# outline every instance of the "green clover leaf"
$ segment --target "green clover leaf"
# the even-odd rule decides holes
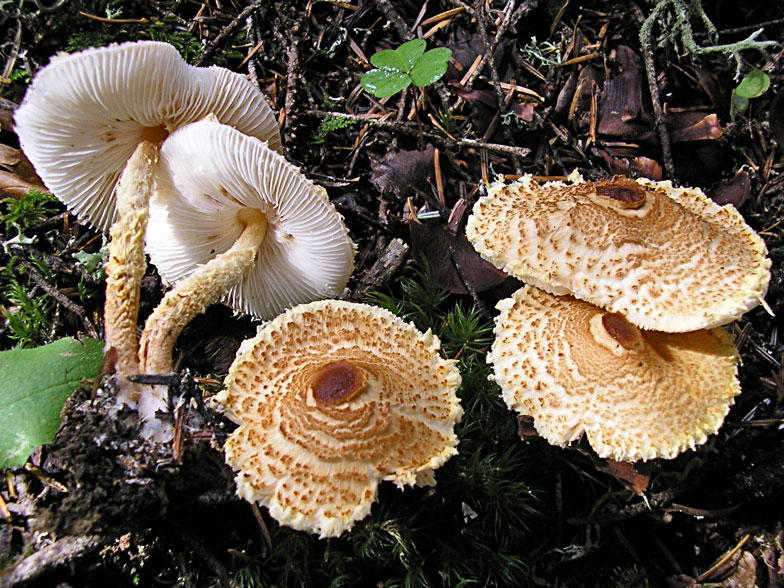
[[[770,85],[770,79],[768,75],[759,70],[752,70],[746,74],[734,91],[736,95],[747,99],[756,98],[760,96],[767,91]]]
[[[426,86],[436,81],[442,77],[447,70],[448,62],[451,56],[451,50],[447,48],[435,48],[424,53],[410,71],[409,74],[413,82],[417,86]]]
[[[767,74],[759,70],[752,70],[746,74],[737,87],[733,89],[731,96],[730,113],[731,120],[734,121],[737,113],[745,113],[749,107],[749,100],[760,96],[768,90],[770,85],[770,79]]]
[[[407,73],[415,66],[425,51],[426,43],[425,39],[414,39],[403,44],[395,50],[398,53],[399,57],[406,66],[401,70]]]
[[[403,44],[396,49],[381,50],[370,57],[371,64],[376,68],[365,73],[360,81],[363,88],[369,93],[379,98],[392,96],[412,83],[417,86],[426,86],[440,79],[446,73],[448,62],[452,53],[448,48],[437,48],[425,52],[426,42],[422,39],[414,39]]]
[[[386,67],[372,70],[364,74],[361,79],[361,85],[367,92],[379,98],[391,96],[410,85],[412,80],[407,74],[395,69]]]

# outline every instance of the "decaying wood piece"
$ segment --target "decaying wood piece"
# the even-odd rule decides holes
[[[361,278],[353,290],[350,299],[356,301],[360,301],[370,292],[383,286],[402,266],[408,253],[409,247],[402,239],[396,238],[389,243],[383,252],[374,263]]]

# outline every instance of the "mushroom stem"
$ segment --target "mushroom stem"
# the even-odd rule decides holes
[[[104,312],[106,350],[112,349],[116,352],[115,371],[118,382],[118,399],[126,405],[134,406],[138,397],[138,387],[127,380],[127,376],[139,373],[137,323],[141,281],[145,272],[144,239],[148,216],[148,207],[153,184],[153,171],[158,158],[158,146],[144,140],[137,147],[126,165],[117,188],[117,201],[118,219],[110,228],[109,258],[106,264],[106,300]]]
[[[237,216],[246,225],[241,235],[230,249],[199,268],[194,273],[180,281],[163,299],[147,320],[141,338],[139,352],[139,362],[145,374],[168,374],[173,372],[172,352],[176,339],[186,324],[220,298],[233,286],[237,284],[252,265],[266,234],[267,222],[263,214],[255,210],[243,209]]]

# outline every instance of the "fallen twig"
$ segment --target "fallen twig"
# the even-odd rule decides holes
[[[446,147],[457,148],[485,149],[518,157],[527,157],[531,150],[527,148],[501,144],[491,143],[470,139],[451,139],[423,130],[421,135],[436,144]],[[402,133],[418,137],[420,133],[416,126],[396,121],[385,120],[338,112],[329,112],[317,110],[307,110],[303,114],[322,118],[330,117],[341,118],[361,122],[370,126]]]
[[[59,304],[78,317],[82,323],[89,336],[98,340],[99,336],[95,327],[85,313],[84,309],[77,305],[64,294],[46,280],[46,279],[30,262],[23,258],[19,258],[19,264],[23,266],[33,281],[37,285],[53,298]]]
[[[196,60],[194,64],[198,66],[202,64],[207,58],[211,56],[220,43],[229,36],[251,15],[263,5],[267,4],[266,0],[257,0],[241,11],[241,13],[225,27],[221,31],[214,39],[205,46],[201,54]]]
[[[651,39],[651,29],[658,11],[662,10],[663,4],[655,7],[640,29],[639,35],[654,115],[654,124],[660,140],[662,155],[662,161],[666,176],[670,178],[676,177],[670,139],[666,124],[657,83]]]

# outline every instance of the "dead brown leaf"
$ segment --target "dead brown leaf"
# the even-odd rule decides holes
[[[629,47],[621,46],[616,49],[616,57],[621,70],[620,74],[605,81],[598,102],[598,132],[602,135],[620,138],[629,141],[649,140],[653,137],[652,118],[642,105],[642,81],[641,60]]]
[[[622,175],[630,177],[643,177],[658,181],[663,178],[663,171],[660,164],[656,160],[642,156],[619,156],[619,154],[614,153],[614,149],[609,148],[607,149],[592,149],[592,153],[601,157],[605,162],[609,171],[614,175]]]
[[[623,484],[626,489],[640,495],[647,489],[650,479],[650,474],[641,472],[637,463],[623,462],[607,459],[596,461],[595,466],[601,471],[610,475]]]
[[[741,206],[747,199],[751,190],[751,182],[748,174],[744,171],[740,171],[731,179],[722,181],[709,190],[709,195],[713,201],[720,205],[731,204],[737,208]]]
[[[0,197],[22,198],[31,188],[47,191],[34,169],[21,150],[13,148],[7,145],[0,144]]]
[[[411,221],[409,225],[412,250],[415,258],[425,258],[429,263],[440,286],[454,293],[463,294],[468,293],[463,281],[464,279],[475,292],[485,291],[499,284],[510,276],[480,257],[463,233],[456,234],[448,230],[446,223],[437,221],[423,222]],[[460,271],[456,268],[455,261],[460,267]]]
[[[706,114],[701,112],[689,111],[677,111],[668,113],[666,120],[666,124],[670,137],[673,142],[683,142],[703,140],[714,140],[719,138],[723,134],[723,130],[719,122],[716,114]]]
[[[402,198],[410,191],[411,187],[420,187],[427,184],[427,180],[433,176],[434,170],[434,148],[431,144],[423,150],[400,150],[387,152],[380,160],[371,160],[371,170],[370,181],[379,191],[383,195],[391,192]]]
[[[14,102],[0,97],[0,131],[13,131],[14,127],[13,120],[13,112],[17,106]]]
[[[541,438],[534,426],[534,418],[530,416],[520,415],[517,420],[518,426],[518,435],[522,441],[529,442]]]

